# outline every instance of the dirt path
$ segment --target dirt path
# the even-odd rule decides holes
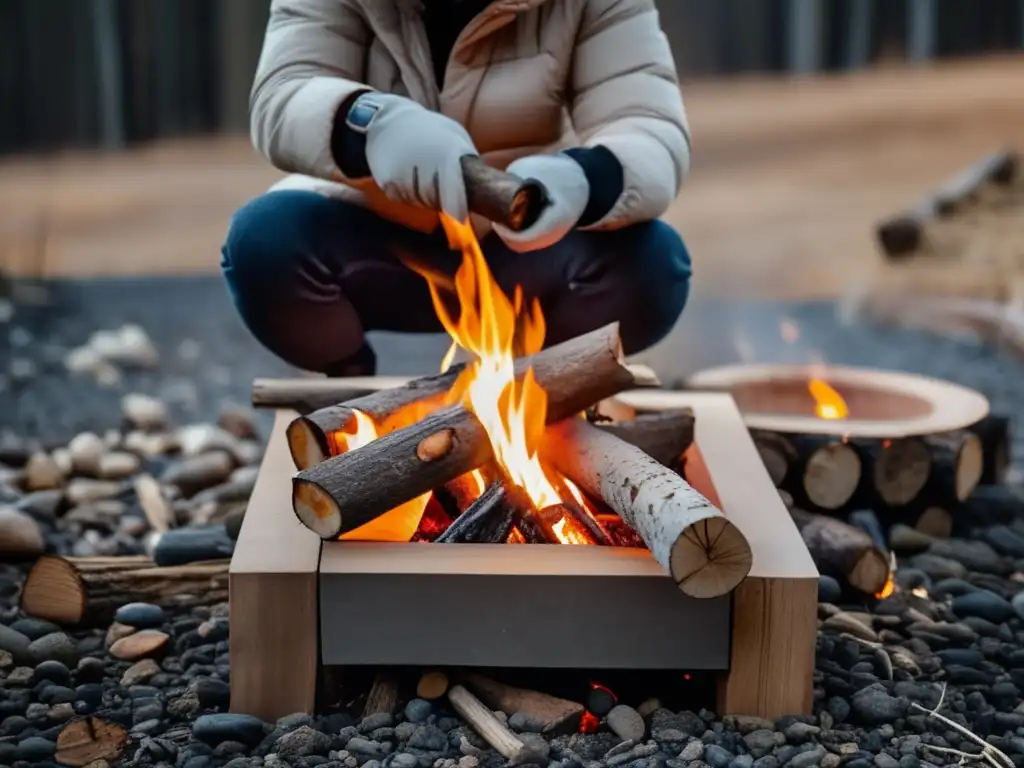
[[[697,83],[684,87],[695,139],[695,165],[686,189],[666,218],[682,230],[694,256],[701,292],[780,297],[834,296],[880,267],[870,230],[874,220],[914,200],[924,190],[985,152],[1009,143],[1024,149],[1024,101],[1019,96],[1024,76],[1024,57],[1017,56],[917,70],[876,71],[850,76],[793,81],[755,80]],[[279,175],[254,155],[245,136],[164,143],[120,155],[72,154],[45,159],[22,158],[0,164],[0,264],[19,274],[78,275],[215,271],[220,243],[232,210],[270,184]]]

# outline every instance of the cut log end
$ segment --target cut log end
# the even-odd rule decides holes
[[[670,574],[682,592],[692,597],[704,599],[718,597],[732,592],[748,575],[752,565],[752,552],[748,541],[741,531],[725,517],[715,516],[697,521],[685,529],[673,545],[670,554]]]
[[[72,565],[64,558],[53,556],[43,556],[35,563],[25,584],[21,598],[22,607],[29,615],[64,625],[77,625],[84,620],[87,604],[85,587]]]
[[[948,538],[953,534],[954,522],[953,515],[947,510],[941,507],[933,506],[925,509],[918,518],[914,526],[917,531],[937,538]]]
[[[984,469],[984,450],[982,441],[978,435],[971,433],[966,433],[955,463],[955,492],[958,501],[964,501],[971,495],[981,482]]]
[[[305,527],[314,532],[324,540],[338,539],[343,530],[341,509],[335,500],[318,484],[296,477],[293,481],[293,509],[298,519]]]
[[[860,483],[862,470],[861,460],[855,449],[851,445],[841,442],[834,442],[823,446],[815,451],[807,460],[803,480],[804,491],[811,502],[821,509],[833,510],[842,507],[852,498]]]
[[[316,465],[327,459],[329,455],[328,446],[322,442],[322,433],[305,417],[298,417],[287,426],[286,433],[287,442],[295,467],[300,471]]]
[[[877,549],[868,549],[861,555],[847,575],[847,580],[851,586],[867,594],[877,595],[884,589],[890,575],[890,563],[885,554]]]
[[[918,496],[926,484],[932,467],[931,454],[926,444],[917,438],[906,438],[887,442],[878,452],[873,469],[872,478],[874,486],[880,498],[889,506],[902,506],[908,504]]]

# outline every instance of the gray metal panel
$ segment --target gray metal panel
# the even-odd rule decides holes
[[[704,601],[683,596],[668,577],[551,576],[458,574],[320,573],[321,661],[327,665],[450,665],[496,667],[664,669],[726,670],[729,664],[731,596]]]

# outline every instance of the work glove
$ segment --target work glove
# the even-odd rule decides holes
[[[460,222],[468,220],[467,196],[460,161],[462,156],[479,154],[465,128],[450,118],[430,110],[407,98],[390,94],[374,94],[381,107],[367,129],[366,140],[366,161],[373,179],[384,194],[392,201],[445,212]]]
[[[515,161],[506,168],[507,172],[523,178],[537,180],[547,189],[548,203],[534,224],[524,230],[516,232],[498,224],[494,224],[494,230],[511,250],[522,253],[546,248],[558,242],[576,226],[588,203],[590,195],[590,186],[582,167],[569,156],[562,154],[528,156]]]

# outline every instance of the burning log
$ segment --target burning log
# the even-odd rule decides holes
[[[479,674],[469,673],[462,676],[462,681],[490,709],[500,711],[510,716],[519,711],[541,725],[543,733],[554,735],[569,733],[574,733],[578,730],[584,711],[584,705],[536,691],[509,686]]]
[[[523,755],[527,752],[526,745],[511,731],[496,718],[492,711],[488,708],[462,685],[455,685],[448,692],[449,700],[453,708],[485,741],[512,764],[523,762]]]
[[[491,484],[435,541],[439,543],[500,543],[505,541],[510,534],[518,516],[509,491],[505,485],[496,482]]]
[[[631,387],[656,383],[656,377],[646,368],[626,365],[623,361],[617,322],[541,351],[534,355],[517,359],[515,365],[516,376],[521,379],[531,368],[537,381],[549,394],[549,421],[558,420],[582,411],[597,400]],[[344,451],[344,444],[331,437],[350,429],[355,410],[363,413],[379,425],[402,409],[417,403],[426,412],[444,407],[446,397],[462,370],[461,366],[442,374],[413,380],[402,386],[378,391],[356,399],[332,405],[296,419],[287,430],[289,447],[297,468],[302,471]]]
[[[460,404],[432,412],[418,422],[385,435],[357,449],[330,458],[298,473],[293,481],[293,508],[299,520],[324,539],[333,539],[367,523],[394,508],[476,468],[494,457],[488,432],[471,411]],[[547,393],[547,422],[577,415],[592,403],[638,384],[637,374],[623,363],[617,323],[540,352],[532,358],[536,380]]]
[[[1011,451],[1010,418],[1003,416],[989,416],[971,427],[971,431],[978,435],[982,445],[983,457],[983,467],[979,485],[997,485],[1004,482],[1010,462]]]
[[[542,452],[554,467],[588,494],[602,500],[639,534],[657,562],[668,571],[682,592],[694,597],[709,598],[729,593],[748,575],[752,561],[750,545],[742,533],[705,498],[676,473],[662,466],[642,451],[581,419],[568,419],[548,428]]]
[[[815,563],[821,572],[830,575],[860,592],[872,595],[878,594],[885,588],[890,576],[890,560],[884,548],[878,547],[869,535],[860,529],[833,517],[815,514],[794,508],[789,511]]]
[[[951,216],[976,197],[984,186],[1008,187],[1018,178],[1020,167],[1020,157],[1013,151],[1005,150],[984,157],[944,184],[904,213],[887,219],[877,226],[876,235],[888,259],[893,261],[905,258],[919,249],[924,239],[924,232],[929,222],[935,219]]]
[[[630,548],[646,548],[645,544],[638,534],[623,521],[616,513],[598,514],[595,518],[603,528],[609,532],[615,546]]]
[[[150,602],[166,607],[186,607],[226,601],[228,597],[228,560],[158,568],[149,557],[71,557],[43,556],[31,567],[22,592],[21,608],[28,615],[66,625],[102,625],[110,622],[118,607],[131,602]]]
[[[609,534],[594,517],[576,503],[570,502],[563,502],[540,510],[538,514],[545,523],[553,529],[562,521],[564,526],[571,530],[570,538],[579,537],[585,543],[593,545],[614,546],[614,542]]]
[[[692,444],[694,433],[694,417],[692,409],[682,409],[645,414],[639,414],[633,419],[609,422],[598,422],[596,426],[639,448],[664,466],[673,466]]]

